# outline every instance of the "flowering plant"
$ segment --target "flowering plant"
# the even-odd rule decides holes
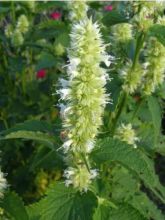
[[[0,115],[1,162],[0,179],[0,219],[5,220],[128,220],[163,220],[165,215],[164,207],[165,201],[164,175],[159,169],[163,167],[158,163],[164,160],[165,153],[164,142],[164,110],[165,88],[164,78],[165,68],[165,29],[164,2],[155,1],[97,2],[74,1],[64,2],[46,1],[41,3],[33,1],[29,2],[5,2],[3,7],[0,6],[1,26],[0,37],[3,41],[0,45],[1,51],[0,81],[2,97]]]

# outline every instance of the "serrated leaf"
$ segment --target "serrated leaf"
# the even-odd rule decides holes
[[[111,203],[107,200],[102,198],[98,198],[99,202],[98,206],[95,211],[93,218],[93,220],[107,220],[109,218],[111,211],[112,207]]]
[[[164,25],[156,24],[152,26],[151,25],[151,29],[150,27],[148,34],[150,35],[148,36],[156,37],[160,43],[162,43],[165,47],[165,27]]]
[[[63,220],[91,220],[93,215],[94,209],[97,205],[97,199],[93,193],[89,191],[87,193],[83,193],[81,194],[71,187],[67,188],[63,183],[55,183],[48,191],[47,196],[37,204],[37,208],[36,211],[38,210],[40,216],[39,220],[56,220],[54,219]]]
[[[130,206],[131,205],[125,204],[123,203],[118,206],[118,209],[112,209],[110,213],[110,215],[108,219],[109,220],[145,220],[147,219],[143,217],[137,210]]]
[[[120,23],[124,23],[128,22],[128,18],[127,20],[126,16],[122,15],[122,14],[115,10],[114,10],[110,12],[105,15],[102,20],[103,24],[107,25],[105,26],[110,26]]]
[[[153,202],[147,197],[145,193],[141,192],[142,193],[135,194],[129,202],[129,204],[138,210],[145,218],[149,219],[160,220],[164,220],[164,216],[165,217]]]
[[[135,149],[131,146],[125,143],[118,140],[116,140],[112,138],[104,138],[103,140],[99,140],[97,144],[98,148],[97,148],[93,151],[91,155],[94,161],[98,164],[100,164],[105,163],[110,164],[113,162],[117,162],[122,165],[124,166],[135,174],[145,183],[148,188],[149,186],[151,190],[164,201],[165,194],[164,189],[160,184],[158,179],[155,173],[154,166],[153,162],[139,149]],[[159,189],[161,191],[162,195],[158,193]]]
[[[160,106],[156,97],[150,96],[147,101],[148,101],[148,106],[152,117],[152,121],[154,126],[154,130],[155,138],[156,139],[160,132],[161,124],[161,111]]]
[[[5,210],[16,220],[29,220],[29,218],[23,203],[21,199],[17,194],[13,192],[8,192],[10,193],[6,193],[4,198],[3,201],[2,205]]]
[[[139,145],[143,147],[149,152],[152,150],[154,150],[154,135],[151,135],[151,132],[152,134],[154,127],[153,129],[153,124],[151,123],[146,123],[142,122],[144,123],[139,127],[138,133],[137,131],[137,136],[140,137],[140,141],[141,140]]]
[[[111,183],[110,190],[112,197],[113,201],[127,202],[129,204],[140,212],[142,216],[143,216],[148,219],[160,220],[164,220],[163,214],[161,212],[152,201],[152,200],[149,199],[145,193],[140,191],[139,182],[130,172],[123,167],[119,166],[117,166],[111,170]]]
[[[130,173],[128,169],[127,169],[122,166],[116,165],[118,166],[113,167],[113,168],[111,171],[111,175],[110,190],[112,199],[116,201],[125,201],[127,200],[135,194],[139,189],[139,182],[138,178],[136,178]]]

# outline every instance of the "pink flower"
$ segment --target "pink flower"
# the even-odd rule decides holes
[[[50,15],[50,17],[54,20],[59,20],[61,18],[62,14],[60,12],[56,11],[57,12],[52,12]]]
[[[113,10],[113,6],[111,5],[107,5],[103,8],[107,11],[112,11]]]
[[[37,73],[37,77],[36,75],[37,79],[41,79],[45,78],[46,74],[46,70],[44,69],[40,69]]]

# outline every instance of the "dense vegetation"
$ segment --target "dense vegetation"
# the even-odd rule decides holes
[[[165,128],[163,124],[165,89],[164,77],[165,69],[165,2],[149,1],[108,2],[94,1],[85,2],[46,1],[40,2],[34,1],[12,2],[0,2],[0,141],[1,160],[0,181],[0,220],[165,220],[165,179],[164,175],[165,137]]]

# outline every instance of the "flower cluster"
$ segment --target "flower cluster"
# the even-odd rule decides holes
[[[5,28],[5,33],[8,38],[11,38],[12,44],[17,47],[18,46],[22,45],[24,41],[24,34],[26,34],[29,28],[29,22],[26,16],[24,15],[20,15],[20,17],[18,19],[15,29],[14,28],[11,24],[7,25],[6,30]]]
[[[70,167],[64,172],[64,176],[66,179],[65,184],[66,182],[66,186],[70,186],[68,185],[73,184],[74,187],[79,189],[81,191],[87,191],[90,184],[91,184],[93,178],[94,179],[97,175],[97,170],[93,169],[92,168],[89,172],[85,165],[82,165],[75,168]]]
[[[18,19],[16,29],[18,30],[23,34],[24,34],[28,31],[29,25],[29,23],[27,17],[25,15],[21,15]]]
[[[136,136],[135,130],[133,129],[131,124],[130,123],[126,125],[125,124],[121,124],[121,125],[117,130],[115,137],[115,138],[119,138],[118,139],[123,141],[129,144],[130,145],[131,145],[135,148],[137,148],[136,142],[139,141],[139,138],[137,137]]]
[[[88,8],[87,3],[86,5],[85,1],[74,1],[74,3],[71,1],[69,4],[71,9],[72,9],[71,13],[70,14],[71,19],[74,21],[79,21],[83,19],[86,15]]]
[[[0,198],[2,198],[4,193],[4,189],[5,190],[7,186],[7,182],[2,171],[0,169]]]
[[[95,138],[98,134],[99,128],[102,123],[102,117],[105,106],[109,99],[106,93],[105,85],[108,78],[106,71],[99,65],[102,62],[109,66],[110,64],[109,56],[105,53],[105,46],[102,41],[98,24],[92,22],[92,19],[88,19],[86,15],[85,15],[84,19],[79,22],[74,24],[71,33],[71,47],[69,51],[69,64],[67,68],[69,80],[60,79],[60,83],[62,87],[58,92],[61,96],[61,100],[65,100],[68,105],[61,104],[61,114],[63,117],[63,125],[67,132],[67,138],[63,145],[64,153],[73,154],[76,158],[80,159],[82,164],[84,161],[83,155],[87,161],[88,159],[88,155],[94,147]],[[82,191],[82,189],[87,190],[88,186],[93,178],[92,170],[85,167],[85,164],[78,167],[72,167],[68,169],[65,174],[67,178],[66,185],[70,184]]]
[[[124,79],[123,90],[127,92],[127,94],[133,94],[138,88],[140,86],[143,74],[143,70],[140,64],[138,65],[133,69],[132,68],[132,62],[128,62],[123,69],[119,71],[121,75],[122,78]]]
[[[146,63],[144,65],[145,69],[144,73],[144,77],[143,90],[146,95],[149,95],[154,92],[157,87],[158,86],[163,83],[164,79],[165,65],[165,47],[155,38],[150,38],[150,40],[148,44],[148,46],[145,52],[146,59]]]
[[[139,11],[134,17],[132,20],[134,22],[135,22],[138,28],[145,32],[146,31],[147,31],[150,26],[153,25],[154,21],[154,18],[157,13],[162,7],[162,2],[160,1],[145,1],[141,2],[136,1],[138,2],[133,2],[133,5],[137,11]]]
[[[27,1],[23,3],[26,4],[29,9],[33,12],[35,12],[36,4],[36,2],[34,1]]]
[[[87,153],[90,152],[93,147],[93,140],[97,134],[99,128],[102,123],[101,117],[103,113],[104,107],[108,100],[108,97],[105,92],[105,86],[107,77],[105,70],[99,66],[100,62],[106,62],[109,66],[110,62],[106,53],[104,52],[105,48],[100,38],[101,37],[99,32],[98,25],[91,22],[93,20],[87,19],[77,24],[74,25],[71,36],[72,42],[71,40],[70,60],[70,64],[68,65],[68,69],[69,81],[62,81],[63,87],[60,91],[62,101],[63,100],[68,100],[68,104],[64,111],[66,116],[64,121],[64,125],[68,130],[68,134],[69,140],[64,145],[64,147],[69,146],[72,151],[78,151]]]
[[[113,34],[115,41],[121,42],[125,42],[130,40],[131,38],[132,40],[132,25],[128,23],[120,23],[122,24],[118,24],[114,25],[112,29],[113,33]]]

